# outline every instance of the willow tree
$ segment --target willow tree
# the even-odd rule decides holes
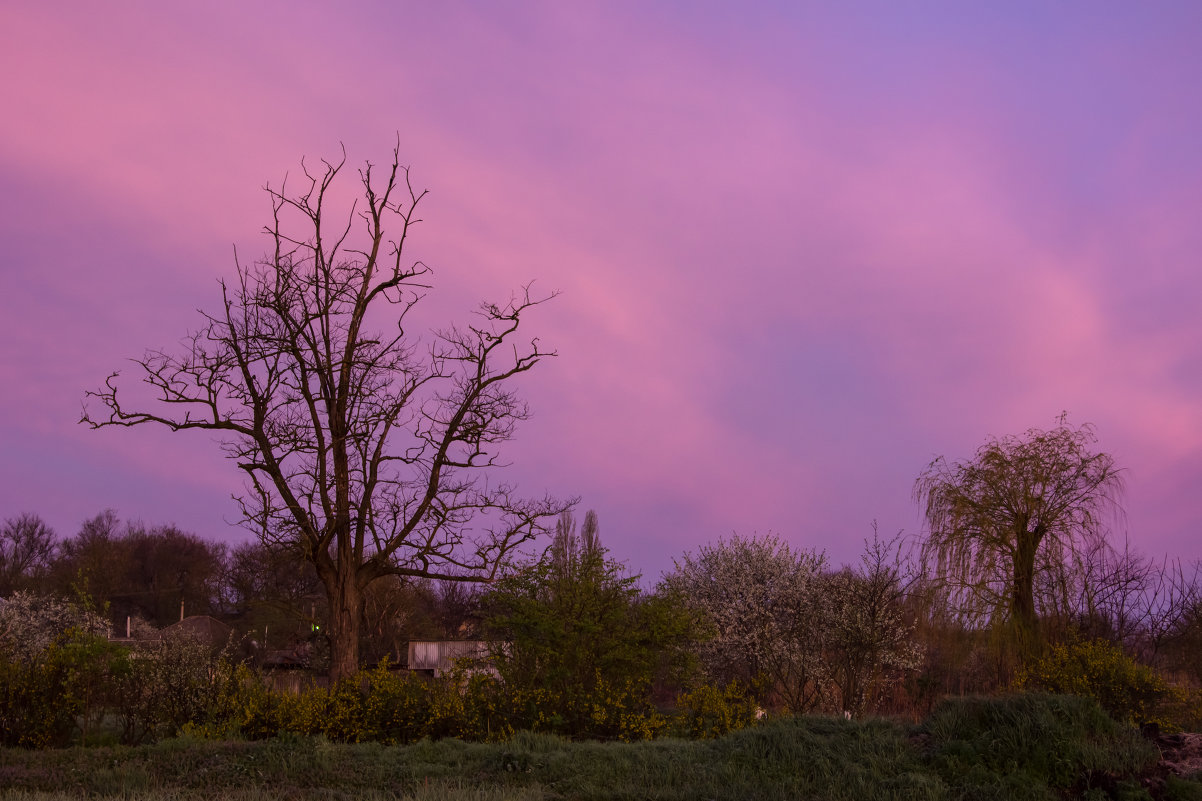
[[[1062,415],[1058,426],[1048,431],[1032,429],[1021,435],[987,441],[970,461],[948,463],[942,456],[931,462],[915,483],[914,496],[923,505],[928,530],[924,553],[942,581],[964,608],[987,617],[990,622],[1012,626],[1022,649],[1030,645],[1038,633],[1038,613],[1034,590],[1039,572],[1060,570],[1074,551],[1106,540],[1109,524],[1121,514],[1122,475],[1109,454],[1095,451],[1096,435],[1088,423],[1074,429]]]
[[[509,484],[495,482],[499,448],[529,411],[513,388],[514,379],[554,353],[517,332],[528,311],[551,297],[533,297],[527,287],[504,303],[482,303],[472,324],[435,331],[423,341],[404,325],[428,289],[429,267],[406,256],[405,247],[425,192],[416,192],[396,150],[381,177],[369,162],[359,173],[360,197],[338,212],[335,192],[346,158],[311,173],[302,161],[301,191],[267,188],[272,210],[269,253],[249,266],[235,258],[236,281],[221,284],[221,307],[184,340],[181,352],[149,351],[134,363],[149,392],[129,403],[117,391],[123,384],[114,372],[99,391],[87,393],[82,421],[93,427],[151,425],[216,433],[227,456],[246,474],[245,492],[236,498],[244,522],[269,544],[312,563],[328,597],[332,679],[355,672],[366,588],[386,575],[488,581],[514,550],[544,530],[541,521],[568,506],[550,498],[524,500]],[[389,322],[392,330],[372,330]]]

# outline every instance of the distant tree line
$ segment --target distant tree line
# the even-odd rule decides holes
[[[326,598],[312,565],[298,559],[285,548],[273,548],[254,541],[233,546],[204,539],[170,524],[147,525],[137,521],[122,521],[113,510],[105,510],[83,522],[76,534],[60,538],[37,514],[25,512],[6,519],[0,529],[0,600],[22,590],[80,602],[102,615],[116,635],[124,635],[127,627],[163,629],[186,615],[212,615],[228,623],[261,648],[284,649],[321,636],[326,626]],[[472,635],[476,623],[477,595],[462,584],[424,580],[405,581],[396,578],[375,583],[367,596],[363,658],[373,662],[385,656],[401,661],[409,638],[452,638]]]

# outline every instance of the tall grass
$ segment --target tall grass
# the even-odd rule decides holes
[[[1133,792],[1132,778],[1153,767],[1159,758],[1159,750],[1132,728],[1116,723],[1092,700],[1075,697],[1027,694],[1000,698],[976,698],[949,700],[937,707],[921,728],[930,739],[929,764],[951,790],[953,799],[1055,799],[1064,791],[1115,793]]]

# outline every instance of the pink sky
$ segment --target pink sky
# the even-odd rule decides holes
[[[562,354],[524,382],[535,415],[513,443],[511,477],[532,494],[578,495],[600,514],[603,538],[617,556],[654,578],[679,554],[727,535],[771,532],[850,562],[876,519],[884,533],[920,530],[911,485],[932,457],[968,458],[987,437],[1053,425],[1059,412],[1096,424],[1101,443],[1127,470],[1127,534],[1144,552],[1201,558],[1202,486],[1202,129],[1202,5],[1000,3],[990,12],[955,3],[754,4],[605,2],[485,3],[13,3],[0,9],[0,180],[4,189],[0,286],[0,438],[4,451],[0,517],[37,511],[65,536],[105,506],[152,524],[172,521],[205,537],[239,542],[249,535],[228,525],[240,477],[205,437],[146,430],[90,432],[77,424],[83,392],[145,348],[172,345],[217,298],[216,278],[232,275],[232,252],[259,254],[269,207],[260,187],[345,144],[351,164],[386,159],[396,138],[418,184],[431,190],[413,252],[437,270],[430,319],[463,320],[475,303],[532,280],[563,295],[531,321],[531,329]]]

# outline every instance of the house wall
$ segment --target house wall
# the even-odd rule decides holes
[[[444,640],[442,641],[410,641],[408,651],[408,666],[410,670],[432,671],[434,676],[440,676],[453,668],[455,660],[463,658],[480,659],[487,659],[489,652],[489,643],[482,641],[460,641]]]

